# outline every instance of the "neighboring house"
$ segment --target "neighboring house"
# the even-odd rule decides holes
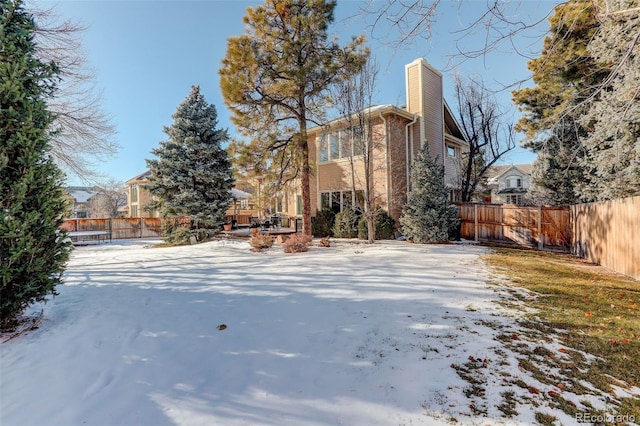
[[[139,217],[143,218],[152,217],[159,217],[158,211],[148,211],[144,208],[150,201],[152,197],[147,188],[149,181],[148,179],[151,173],[148,169],[143,173],[136,176],[130,179],[125,182],[126,186],[128,213],[129,217]]]
[[[117,195],[117,201],[115,192],[111,191],[107,191],[97,186],[88,187],[80,186],[71,186],[66,188],[70,207],[67,217],[72,218],[77,218],[79,219],[92,218],[122,217],[124,212],[122,202],[121,194]],[[115,215],[114,209],[118,210]]]
[[[144,218],[151,217],[159,217],[158,210],[148,211],[145,207],[153,197],[147,188],[151,172],[148,170],[126,181],[127,204],[126,211],[128,211],[130,217],[140,217]],[[257,213],[252,211],[248,201],[250,194],[233,187],[231,194],[234,201],[227,212],[227,216],[236,216],[244,214],[248,211],[253,214]]]
[[[526,203],[527,199],[527,195],[531,186],[531,181],[532,165],[526,164],[524,165],[515,165],[493,166],[490,168],[487,177],[487,187],[490,192],[486,201],[497,204],[505,204],[522,205]]]
[[[68,198],[70,205],[69,218],[90,218],[90,199],[98,193],[94,187],[74,186],[70,186],[66,188],[68,194]]]
[[[391,105],[374,106],[365,110],[369,120],[369,126],[374,145],[371,184],[374,190],[375,204],[388,211],[393,218],[399,219],[407,194],[410,189],[409,176],[411,164],[425,142],[429,143],[431,155],[445,165],[445,183],[449,187],[452,201],[459,199],[459,188],[460,153],[468,149],[468,145],[452,112],[443,98],[442,74],[421,58],[405,66],[405,73],[407,105],[401,108]],[[311,181],[311,215],[324,208],[340,211],[362,196],[365,179],[362,156],[350,141],[352,135],[362,131],[358,128],[349,129],[346,118],[339,118],[323,126],[308,129],[310,163],[314,169]],[[294,190],[283,193],[282,199],[275,202],[285,213],[298,216],[302,214],[302,198],[299,183]],[[356,193],[352,191],[355,183]]]

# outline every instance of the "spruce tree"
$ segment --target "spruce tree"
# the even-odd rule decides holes
[[[0,284],[0,327],[5,328],[32,303],[46,300],[47,295],[57,295],[55,288],[60,283],[71,246],[60,227],[66,203],[63,186],[63,175],[51,158],[48,129],[53,117],[48,112],[45,100],[54,92],[58,73],[54,65],[44,63],[35,56],[34,32],[35,28],[33,17],[25,11],[20,0],[0,0]]]
[[[156,159],[146,160],[151,173],[149,190],[157,199],[160,213],[169,227],[165,229],[168,241],[178,243],[187,242],[192,236],[200,241],[219,230],[225,219],[225,213],[232,201],[231,192],[233,181],[231,164],[221,144],[229,142],[228,130],[216,128],[218,123],[216,107],[207,103],[198,86],[193,86],[189,95],[178,107],[173,116],[173,124],[163,130],[169,138],[152,151]],[[188,217],[188,228],[172,226],[172,218]]]
[[[444,182],[444,167],[430,156],[428,143],[425,143],[412,165],[410,175],[412,186],[400,220],[405,238],[416,243],[426,243],[447,241],[450,234],[458,226],[457,209],[449,204],[448,190]]]

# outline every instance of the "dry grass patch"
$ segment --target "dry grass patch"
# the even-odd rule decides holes
[[[498,249],[484,258],[497,271],[519,286],[535,293],[537,297],[527,299],[527,305],[536,309],[536,313],[528,315],[526,320],[520,322],[521,326],[541,335],[543,330],[552,331],[568,349],[564,353],[569,359],[561,363],[547,353],[540,353],[540,349],[531,351],[520,365],[536,376],[540,375],[540,364],[560,368],[568,383],[578,393],[585,392],[580,383],[587,382],[621,402],[617,412],[640,418],[640,397],[616,397],[615,388],[628,389],[640,387],[640,283],[567,255],[509,249]],[[539,422],[544,424],[551,419],[540,419]],[[567,407],[566,412],[572,412],[573,408]],[[536,362],[530,362],[534,357],[539,358]],[[593,355],[587,358],[581,354]]]

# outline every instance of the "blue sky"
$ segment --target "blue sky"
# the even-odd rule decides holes
[[[34,4],[43,7],[52,7],[61,17],[74,19],[89,28],[81,36],[89,62],[96,72],[97,85],[103,92],[103,109],[111,115],[118,132],[116,137],[122,148],[115,158],[100,165],[100,171],[109,177],[124,181],[146,170],[145,158],[151,158],[150,151],[166,138],[162,128],[171,124],[171,116],[188,94],[192,85],[199,85],[208,102],[214,104],[218,111],[219,125],[236,134],[221,96],[217,71],[225,54],[227,38],[244,33],[243,19],[247,7],[264,3],[260,1],[205,0],[197,1],[63,1],[53,2],[38,0]],[[444,0],[429,42],[423,39],[402,49],[392,49],[384,44],[384,34],[397,35],[383,24],[375,34],[383,40],[373,40],[367,28],[368,20],[358,10],[367,4],[364,0],[339,0],[336,12],[336,21],[330,30],[344,42],[354,35],[365,34],[381,68],[378,81],[377,103],[403,105],[405,101],[404,65],[421,56],[444,73],[445,97],[453,108],[452,77],[449,56],[456,52],[456,42],[466,48],[484,43],[483,33],[457,41],[460,35],[452,33],[486,9],[486,0],[467,0],[462,3]],[[456,65],[461,75],[480,74],[487,83],[506,84],[528,77],[525,58],[513,52],[510,45],[505,45],[500,51]],[[551,1],[525,0],[515,4],[511,12],[514,18],[528,20],[543,17],[556,3]],[[546,25],[518,40],[523,49],[539,50]],[[535,157],[526,150],[519,149],[504,158],[503,163],[531,163]],[[510,92],[498,94],[499,101],[506,106],[510,105]],[[81,184],[78,179],[70,177],[69,184]]]

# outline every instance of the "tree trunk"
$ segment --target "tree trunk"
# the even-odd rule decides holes
[[[311,227],[311,208],[310,185],[310,172],[309,149],[307,137],[306,120],[302,119],[299,123],[300,128],[300,132],[298,136],[300,139],[298,142],[302,153],[303,163],[301,175],[302,196],[303,208],[303,233],[307,235],[311,236],[312,232]]]

